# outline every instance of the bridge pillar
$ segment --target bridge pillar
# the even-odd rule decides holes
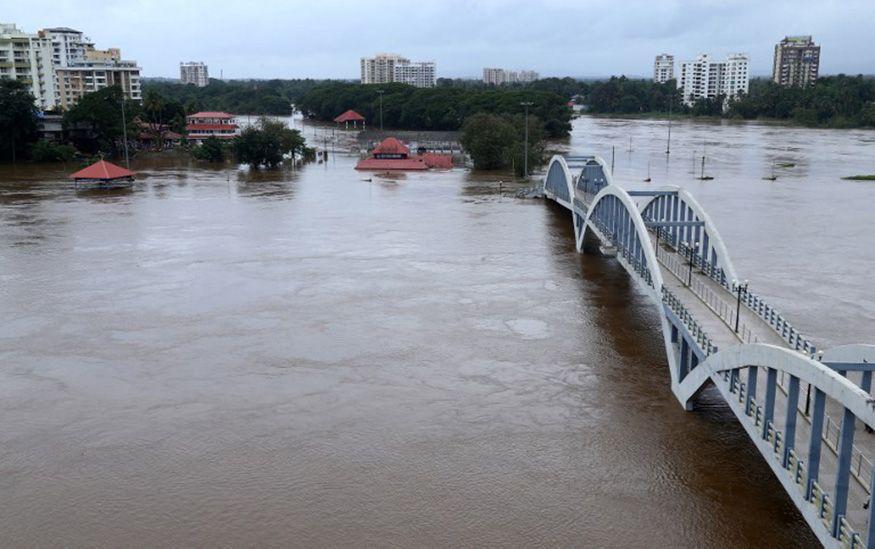
[[[799,378],[791,375],[788,389],[787,398],[787,414],[785,424],[785,442],[782,462],[782,466],[786,469],[789,463],[790,453],[795,447],[795,443],[796,425],[798,413],[798,403],[800,388],[800,383]]]
[[[819,469],[821,453],[824,416],[825,406],[825,393],[819,389],[815,387],[814,404],[811,419],[811,434],[809,443],[808,466],[808,473],[806,487],[806,500],[810,501],[813,482],[819,479]]]
[[[757,366],[748,366],[747,389],[745,403],[745,415],[751,415],[751,402],[755,404],[757,384]]]
[[[678,375],[679,383],[683,381],[687,374],[689,369],[689,357],[690,351],[689,346],[685,337],[681,337],[680,353],[679,370],[679,377]]]
[[[851,410],[845,408],[841,424],[838,450],[836,480],[834,491],[834,509],[832,529],[833,537],[839,537],[840,523],[841,519],[846,515],[852,452],[856,417]]]
[[[868,513],[868,519],[866,541],[866,549],[875,549],[875,503],[874,505],[870,498]],[[870,479],[869,494],[875,494],[875,466],[873,466],[870,475]]]
[[[774,418],[775,397],[776,393],[777,370],[773,368],[767,368],[767,381],[765,397],[764,415],[762,432],[761,434],[763,439],[768,439],[769,424]]]

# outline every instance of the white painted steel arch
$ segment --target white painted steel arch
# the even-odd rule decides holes
[[[602,234],[601,230],[592,220],[594,213],[598,211],[599,203],[607,197],[615,197],[621,202],[629,214],[643,253],[645,257],[645,261],[653,282],[653,287],[644,284],[661,308],[661,296],[663,281],[660,269],[657,262],[656,253],[650,239],[646,225],[632,197],[622,188],[616,185],[610,184],[597,193],[587,213],[577,241],[582,244],[586,229],[593,230],[604,243],[612,240],[606,235]],[[640,275],[624,261],[622,266],[636,279],[640,279]]]
[[[709,357],[690,372],[679,385],[679,394],[681,398],[691,399],[712,376],[720,372],[750,366],[769,368],[797,377],[800,381],[811,384],[839,403],[853,412],[856,417],[869,425],[875,425],[875,404],[867,393],[851,381],[819,362],[790,349],[767,344],[755,343],[740,345],[719,351]]]
[[[722,268],[728,280],[739,280],[736,270],[731,260],[725,243],[716,226],[708,214],[691,193],[684,188],[674,185],[662,186],[659,190],[675,191],[680,199],[690,207],[695,215],[705,224],[704,230],[708,235],[711,247],[715,249],[717,253],[717,263],[718,267]],[[653,196],[644,201],[640,207],[642,213],[659,197]]]
[[[574,179],[564,157],[559,155],[554,155],[549,163],[545,179],[544,188],[545,194],[552,199],[555,200],[567,208],[572,209],[572,204],[574,196]],[[551,189],[551,185],[557,185],[563,182],[568,193],[568,201],[559,196]]]

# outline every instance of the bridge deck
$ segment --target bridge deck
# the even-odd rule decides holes
[[[656,249],[663,282],[694,316],[696,321],[720,349],[746,343],[760,342],[788,348],[789,344],[763,320],[742,303],[738,333],[735,332],[736,296],[705,274],[694,267],[690,275],[689,262],[673,249],[662,242],[657,247],[655,234],[650,235]],[[862,507],[869,498],[868,489],[871,467],[871,456],[875,455],[875,434],[866,432],[863,424],[858,420],[855,431],[852,473],[847,510],[847,520],[858,528],[866,524],[867,513]],[[843,409],[835,402],[827,398],[823,451],[821,460],[820,485],[832,493],[837,470],[837,437]],[[805,413],[807,385],[801,386],[797,418],[796,448],[800,449],[799,453],[805,460],[811,435],[810,418]],[[788,379],[780,378],[775,401],[775,426],[784,432],[788,405],[787,392]],[[758,368],[758,397],[764,394],[767,381],[766,368]],[[859,385],[858,374],[850,374],[851,378]]]

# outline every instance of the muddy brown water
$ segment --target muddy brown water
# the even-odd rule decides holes
[[[671,395],[655,308],[613,260],[575,253],[569,213],[543,201],[512,199],[508,175],[453,172],[384,176],[355,173],[349,156],[336,156],[327,163],[267,174],[205,168],[171,156],[136,160],[137,182],[131,191],[75,191],[64,181],[65,166],[0,167],[0,538],[3,546],[605,546],[668,547],[807,546],[816,540],[720,398],[706,393],[695,412],[685,413]],[[740,271],[819,344],[873,341],[873,184],[840,181],[836,176],[873,170],[872,133],[786,129],[753,125],[675,123],[673,156],[666,163],[661,122],[580,119],[567,149],[615,155],[615,177],[632,187],[650,170],[654,186],[670,182],[688,185],[717,222]],[[715,181],[697,182],[691,176],[693,151],[705,139]],[[795,163],[774,182],[762,181],[773,159]]]

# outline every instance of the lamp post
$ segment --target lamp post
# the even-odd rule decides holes
[[[524,179],[527,179],[528,175],[528,116],[528,108],[534,104],[531,102],[521,102],[520,105],[524,107],[525,111],[524,120]]]
[[[380,89],[382,90],[377,90],[378,95],[379,93],[380,103],[380,114],[379,118],[380,122],[380,127],[381,133],[383,130],[383,98],[384,90]]]
[[[689,250],[689,266],[687,286],[691,286],[691,280],[693,265],[693,258],[694,250],[697,250],[701,242],[697,241],[692,244],[685,242],[685,244]]]
[[[749,281],[745,280],[744,282],[740,283],[737,281],[733,281],[733,285],[736,291],[737,295],[737,301],[736,318],[734,331],[738,334],[739,327],[740,311],[740,307],[741,297],[742,291],[746,292],[748,288]]]

